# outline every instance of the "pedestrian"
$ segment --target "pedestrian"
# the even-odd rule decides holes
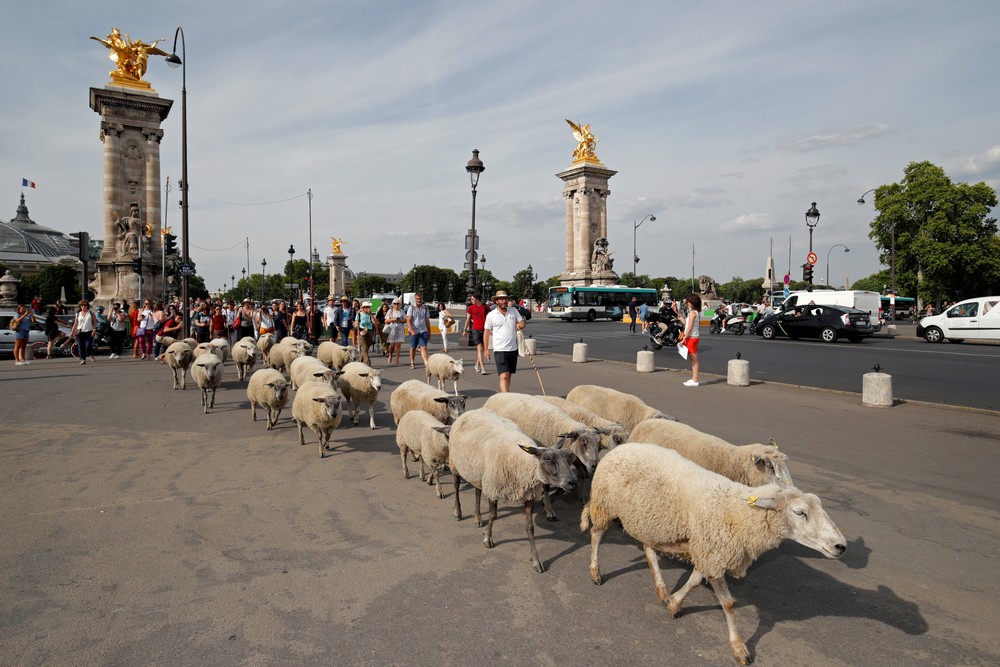
[[[687,349],[693,377],[682,384],[688,387],[699,387],[699,373],[700,367],[698,355],[698,346],[700,339],[700,312],[702,304],[700,296],[696,294],[692,294],[684,301],[688,307],[685,323],[684,336],[682,343]]]
[[[16,311],[16,315],[12,318],[11,325],[14,331],[14,357],[16,366],[31,365],[30,361],[26,360],[26,349],[28,344],[31,326],[36,321],[34,315],[26,305],[18,305]]]
[[[57,317],[62,317],[66,315],[66,310],[65,306],[61,300],[62,299],[57,299],[55,303],[56,313]]]
[[[153,308],[153,304],[148,300],[144,300],[142,308],[139,313],[137,318],[138,326],[137,335],[139,338],[141,353],[140,359],[152,358],[152,347],[154,335]]]
[[[410,368],[415,369],[415,353],[419,349],[425,368],[427,363],[427,347],[429,340],[429,312],[420,293],[415,293],[414,302],[407,311],[406,323],[409,331],[410,357]]]
[[[401,346],[405,338],[404,324],[406,320],[401,304],[401,299],[397,297],[393,299],[392,304],[385,317],[386,322],[390,328],[387,338],[388,350],[388,359],[387,364],[392,366],[395,357],[395,366],[399,366],[401,357]]]
[[[289,325],[291,316],[284,301],[276,301],[272,303],[272,314],[274,325],[275,342],[278,343],[283,338],[289,334],[290,329]]]
[[[274,319],[269,304],[263,303],[258,311],[255,315],[255,324],[259,336],[275,333]]]
[[[192,321],[196,339],[198,343],[202,343],[209,342],[210,338],[210,334],[211,316],[209,312],[209,308],[207,303],[202,303],[198,309]]]
[[[139,358],[140,342],[138,334],[139,322],[139,314],[141,310],[141,305],[139,301],[133,301],[128,311],[129,325],[129,331],[133,341],[133,358]]]
[[[224,338],[228,339],[227,330],[228,332],[226,316],[221,305],[214,305],[212,313],[210,317],[210,333],[211,339]]]
[[[641,327],[641,334],[647,334],[648,324],[646,318],[649,309],[649,305],[644,299],[640,304],[638,310],[639,319]]]
[[[129,324],[128,314],[124,310],[121,303],[116,302],[112,304],[112,312],[109,321],[110,326],[109,343],[110,352],[109,359],[116,359],[120,357],[123,351],[126,328]]]
[[[71,335],[76,337],[79,356],[81,360],[79,365],[86,365],[88,354],[91,358],[91,362],[95,361],[93,350],[93,343],[92,338],[97,326],[96,318],[90,310],[90,305],[88,300],[81,300],[78,305],[80,309],[74,318],[74,322]],[[138,302],[133,305],[137,306]]]
[[[638,316],[638,302],[637,297],[633,296],[626,306],[627,312],[630,319],[629,329],[630,333],[636,333],[636,327]]]
[[[388,336],[388,332],[386,326],[386,318],[389,308],[389,303],[383,299],[375,315],[375,328],[378,338],[382,356],[386,356],[388,352],[388,346],[387,342]]]
[[[357,315],[361,309],[361,301],[356,298],[352,300],[351,323],[349,327],[349,331],[353,345],[357,346],[355,322]]]
[[[356,330],[355,337],[360,354],[360,359],[363,364],[370,365],[369,349],[372,345],[373,341],[374,320],[371,310],[371,305],[370,301],[365,301],[361,304],[360,311],[356,314],[355,325]]]
[[[319,344],[319,340],[324,330],[324,317],[322,311],[319,310],[315,302],[311,301],[308,307],[308,314],[309,326],[308,337],[311,345],[316,346]]]
[[[56,342],[61,336],[58,319],[56,315],[56,311],[54,306],[49,306],[47,309],[45,324],[45,332],[48,342],[47,344],[46,357],[51,360]]]
[[[40,296],[36,295],[31,302],[31,310],[33,314],[40,315],[42,307],[42,301]]]
[[[471,303],[467,308],[467,316],[463,328],[463,335],[471,335],[471,339],[476,348],[477,356],[474,370],[484,375],[486,374],[484,363],[484,328],[487,311],[478,292],[473,292],[470,296]]]
[[[336,317],[337,305],[334,295],[330,294],[327,298],[327,302],[323,311],[324,323],[327,330],[327,334],[330,341],[336,341],[337,335]]]
[[[166,342],[166,338],[177,339],[182,335],[183,323],[183,319],[175,306],[171,304],[166,309],[164,322],[162,327],[156,335],[154,341],[154,351],[155,361],[159,363],[165,363],[164,358],[167,346]]]
[[[250,298],[244,298],[234,320],[234,325],[236,329],[237,340],[247,337],[255,337],[256,329],[254,321],[255,315]]]
[[[353,321],[356,314],[352,309],[350,300],[346,295],[341,297],[339,306],[335,309],[334,318],[336,329],[336,337],[340,340],[339,344],[343,347],[347,347],[350,335],[350,331],[353,326]]]
[[[444,354],[448,352],[448,330],[455,322],[454,318],[447,309],[445,302],[438,302],[438,327],[442,338]]]
[[[517,331],[524,330],[525,322],[516,308],[509,308],[509,297],[505,291],[498,291],[492,299],[497,305],[496,309],[487,314],[484,323],[484,336],[485,358],[489,359],[491,341],[499,379],[500,392],[508,392],[512,375],[516,372],[518,353]]]

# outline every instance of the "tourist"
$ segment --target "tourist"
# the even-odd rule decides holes
[[[516,373],[518,354],[517,332],[524,329],[525,321],[516,308],[508,308],[509,297],[505,291],[498,291],[493,300],[497,305],[496,309],[486,315],[484,326],[484,337],[485,359],[489,359],[491,341],[499,379],[500,392],[508,392],[512,375]]]

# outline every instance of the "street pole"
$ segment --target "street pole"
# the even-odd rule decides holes
[[[813,254],[813,230],[818,224],[820,217],[820,213],[816,206],[816,202],[812,202],[811,208],[806,211],[805,217],[809,230],[809,254]],[[812,292],[812,278],[811,276],[805,289]]]
[[[312,206],[311,208],[312,197],[311,188],[307,189],[308,201],[309,242],[307,249],[309,256],[310,304],[310,310],[315,308],[315,298],[313,275],[313,264],[312,227]],[[307,323],[310,340],[313,336],[313,312],[307,312]]]
[[[476,230],[476,202],[478,181],[481,174],[485,169],[483,162],[479,159],[479,149],[473,149],[471,158],[466,165],[466,169],[469,175],[472,189],[472,207],[471,226],[466,245],[466,267],[469,272],[467,283],[467,305],[471,303],[471,295],[476,289],[477,280],[476,271],[476,264],[478,245]]]
[[[639,260],[637,253],[637,230],[647,218],[651,221],[656,221],[655,215],[649,214],[637,222],[634,221],[633,240],[633,277],[632,286],[634,289],[637,285],[637,264]]]
[[[186,44],[183,30],[180,26],[176,29],[172,53],[166,57],[167,64],[173,68],[181,66],[182,70],[182,174],[180,186],[182,201],[182,263],[185,268],[181,277],[182,289],[182,303],[183,331],[185,336],[190,335],[189,278],[186,272],[186,268],[189,262],[189,249],[188,184],[187,157],[186,88]],[[181,39],[182,57],[177,56],[176,49],[178,35]]]
[[[845,253],[850,252],[850,250],[846,245],[842,244],[837,244],[828,249],[828,254],[826,266],[826,283],[829,288],[830,284],[830,274],[829,269],[830,255],[833,249],[838,247],[842,247],[845,249]]]

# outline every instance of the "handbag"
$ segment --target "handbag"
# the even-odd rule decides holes
[[[382,329],[382,333],[388,335],[391,333],[391,329],[392,325],[388,323],[384,325]]]
[[[12,318],[10,321],[9,325],[9,329],[12,331],[17,331],[17,330],[19,326],[19,322],[17,318]]]

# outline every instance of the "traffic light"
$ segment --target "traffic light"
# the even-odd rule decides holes
[[[177,239],[177,236],[169,233],[163,235],[164,250],[164,254],[168,256],[176,254],[178,251],[176,243]]]
[[[810,286],[813,284],[813,265],[808,263],[803,265],[803,279],[806,284]]]
[[[142,271],[142,261],[141,257],[132,260],[131,264],[133,272],[137,274],[141,275]]]
[[[90,258],[89,233],[84,231],[72,233],[69,235],[74,239],[71,243],[71,248],[76,251],[77,258],[82,262],[88,262]]]

